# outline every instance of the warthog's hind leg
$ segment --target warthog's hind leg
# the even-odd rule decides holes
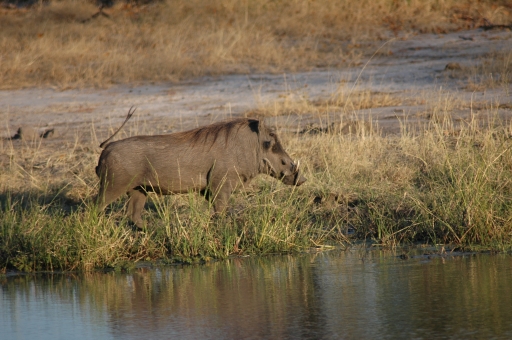
[[[103,211],[105,208],[107,206],[118,198],[124,194],[126,189],[122,187],[116,187],[106,184],[101,183],[98,195],[96,199],[96,205],[99,212]]]
[[[144,225],[141,215],[143,209],[146,201],[146,193],[140,190],[133,189],[128,192],[130,198],[128,204],[127,213],[130,217],[132,221],[139,229],[143,229]]]

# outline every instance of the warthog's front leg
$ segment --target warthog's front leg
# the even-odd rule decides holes
[[[215,188],[217,190],[213,190],[213,196],[214,200],[213,202],[215,213],[219,214],[220,213],[224,213],[229,203],[229,199],[235,187],[232,183],[228,181],[222,185]]]

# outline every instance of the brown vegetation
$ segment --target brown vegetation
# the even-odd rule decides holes
[[[213,74],[262,72],[290,72],[358,63],[361,55],[374,50],[374,43],[394,37],[421,32],[440,33],[490,24],[510,24],[512,20],[512,8],[507,1],[403,1],[381,0],[345,1],[312,0],[280,1],[190,0],[170,0],[137,6],[120,3],[102,11],[107,15],[96,15],[99,9],[89,1],[63,0],[21,9],[0,9],[0,89],[51,85],[59,88],[96,86],[102,87],[117,83],[157,81],[170,81],[202,75]]]

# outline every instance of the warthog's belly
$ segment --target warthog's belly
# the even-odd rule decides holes
[[[153,192],[164,195],[174,194],[181,193],[186,193],[192,191],[200,191],[204,190],[207,186],[207,180],[206,175],[199,175],[192,178],[181,178],[162,180],[156,180],[153,178],[144,180],[140,186],[144,191],[149,192]]]

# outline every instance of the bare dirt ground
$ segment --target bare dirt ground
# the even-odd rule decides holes
[[[512,97],[510,86],[492,87],[471,85],[468,79],[472,76],[466,72],[489,53],[512,49],[512,32],[505,30],[474,30],[440,35],[428,34],[400,37],[375,48],[376,54],[357,67],[338,70],[321,70],[305,73],[274,75],[232,75],[217,77],[206,77],[175,84],[155,84],[140,86],[121,85],[103,89],[87,89],[58,91],[51,89],[25,89],[13,91],[0,91],[0,137],[5,140],[13,137],[19,127],[32,127],[40,133],[53,129],[55,133],[47,139],[51,144],[66,142],[102,141],[121,124],[130,106],[137,106],[137,113],[127,130],[127,134],[164,133],[178,131],[234,116],[257,114],[264,107],[270,107],[274,103],[306,100],[310,102],[327,100],[342,92],[345,97],[367,90],[372,95],[387,95],[396,99],[390,105],[379,105],[359,110],[332,110],[328,121],[335,122],[345,119],[371,119],[385,134],[399,133],[401,123],[414,124],[428,121],[431,116],[432,101],[445,100],[451,114],[461,119],[482,109],[495,108],[502,117],[511,117]],[[309,124],[325,124],[325,117],[302,112],[294,115],[292,109],[289,114],[268,118],[286,130],[299,131]],[[496,78],[500,74],[488,76]]]

